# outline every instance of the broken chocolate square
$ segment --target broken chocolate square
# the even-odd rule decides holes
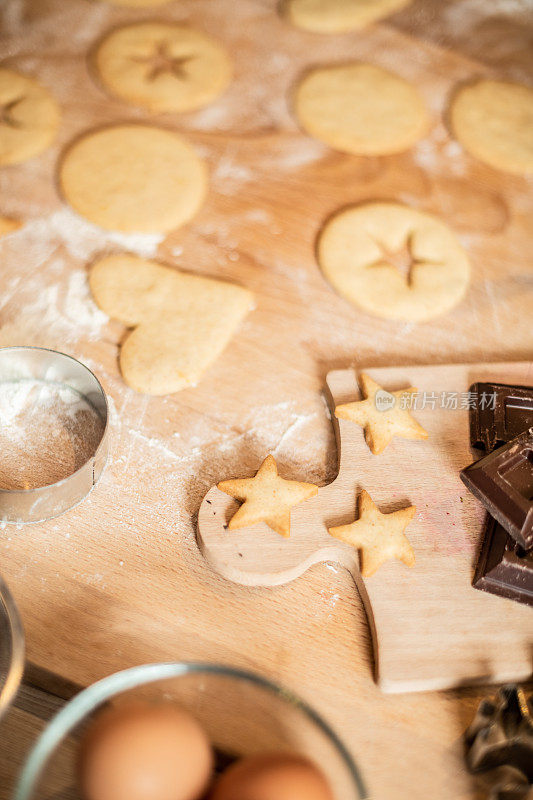
[[[472,585],[477,589],[533,606],[533,550],[526,552],[516,543],[496,520],[488,516],[482,545]]]
[[[513,386],[502,384],[477,382],[470,387],[469,394],[472,398],[473,402],[470,412],[470,442],[472,448],[490,452],[513,439],[533,426],[533,387]]]
[[[474,495],[480,500],[490,513],[525,550],[533,547],[533,428],[531,428],[461,471],[461,479]]]

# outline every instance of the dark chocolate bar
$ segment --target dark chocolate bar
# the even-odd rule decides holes
[[[533,426],[533,387],[513,386],[502,384],[477,382],[470,387],[469,393],[472,398],[472,405],[470,411],[470,439],[471,447],[489,452],[515,438],[520,434]]]
[[[533,551],[526,552],[514,541],[500,524],[493,518],[488,516],[482,545],[472,585],[477,589],[533,606]]]
[[[511,441],[467,467],[460,474],[462,480],[472,493],[480,500],[490,513],[525,550],[533,547],[533,427]]]

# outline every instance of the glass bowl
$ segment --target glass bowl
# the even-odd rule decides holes
[[[0,577],[0,719],[12,702],[18,690],[22,677],[24,666],[24,633],[20,617],[13,599],[4,581]]]
[[[163,699],[175,702],[190,711],[206,730],[215,748],[218,765],[226,764],[237,757],[272,751],[297,752],[309,758],[321,768],[329,780],[336,800],[359,800],[368,797],[360,773],[344,745],[323,719],[309,706],[292,693],[255,674],[223,666],[194,663],[164,663],[140,666],[117,673],[93,685],[79,694],[63,708],[49,724],[36,743],[23,768],[13,800],[81,800],[76,788],[76,763],[77,741],[94,713],[111,701],[119,699]]]

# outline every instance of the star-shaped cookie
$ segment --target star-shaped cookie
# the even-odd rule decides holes
[[[268,454],[254,478],[228,480],[217,484],[220,490],[243,502],[243,504],[229,522],[228,526],[230,530],[251,526],[263,521],[276,532],[287,539],[290,535],[290,511],[292,507],[317,494],[319,488],[314,484],[283,479],[279,476],[275,459]]]
[[[371,577],[383,563],[393,558],[397,558],[411,568],[415,562],[415,555],[412,547],[404,532],[409,523],[413,518],[416,512],[416,506],[411,506],[392,513],[384,514],[377,507],[368,493],[363,490],[359,499],[359,518],[351,524],[335,527],[328,529],[330,535],[358,549],[360,553],[361,574],[365,577]]]
[[[428,435],[427,431],[414,419],[406,408],[402,407],[405,403],[402,398],[406,399],[417,391],[415,387],[393,392],[387,392],[379,384],[363,372],[360,377],[361,390],[365,399],[340,405],[335,408],[335,416],[339,419],[345,419],[356,423],[364,428],[365,439],[372,453],[377,454],[381,453],[395,436],[407,439],[426,439]]]

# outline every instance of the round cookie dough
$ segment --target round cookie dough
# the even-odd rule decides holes
[[[5,68],[0,68],[0,165],[16,164],[27,160],[45,151],[55,138],[60,120],[59,107],[52,95],[34,79]]]
[[[296,91],[295,106],[297,116],[304,130],[312,136],[341,151],[358,155],[384,155],[397,153],[406,150],[428,132],[429,118],[423,101],[417,90],[404,79],[377,66],[365,63],[352,63],[315,69],[303,78]]]
[[[338,213],[328,221],[320,236],[318,246],[318,260],[324,275],[337,291],[355,305],[371,313],[384,318],[414,322],[422,322],[447,312],[461,301],[469,284],[470,269],[468,257],[452,231],[437,218],[404,205],[391,202],[372,202],[349,208]]]
[[[183,112],[201,108],[213,100],[225,90],[231,80],[232,68],[230,60],[224,48],[215,41],[203,33],[181,25],[169,23],[147,22],[129,25],[112,31],[100,44],[95,55],[95,64],[102,83],[107,90],[123,100],[156,112]]]
[[[111,127],[90,132],[71,146],[61,163],[59,178],[64,197],[78,213],[103,228],[128,232],[167,232],[190,220],[202,205],[206,195],[208,178],[206,165],[182,137],[171,131],[150,126],[130,124]]]
[[[482,80],[459,89],[452,102],[450,111],[451,123],[454,134],[463,147],[473,156],[495,168],[513,173],[523,174],[533,171],[533,89],[523,85],[493,80]]]
[[[368,25],[396,12],[410,4],[413,0],[285,0],[282,7],[284,16],[296,26],[309,31],[321,33],[339,33],[361,29]]]

